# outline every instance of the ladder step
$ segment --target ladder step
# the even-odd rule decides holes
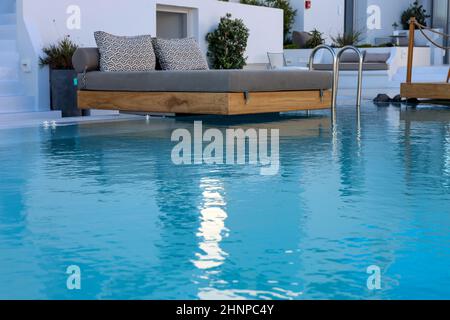
[[[16,38],[16,26],[14,25],[0,25],[0,39],[5,40],[15,40]]]

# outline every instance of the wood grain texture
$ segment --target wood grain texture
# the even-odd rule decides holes
[[[450,83],[403,83],[401,86],[401,96],[406,98],[429,99],[450,99]]]
[[[120,92],[98,91],[78,91],[78,107],[82,109],[98,109],[145,112],[169,113],[216,114],[227,114],[228,104],[228,97],[227,93],[193,93],[173,92],[169,93],[141,92]]]
[[[287,91],[285,92],[255,92],[249,94],[249,100],[246,101],[243,93],[230,93],[229,98],[229,115],[254,114],[260,113],[283,112],[304,110],[327,109],[331,107],[331,91],[324,91],[324,95],[322,101],[321,99],[319,91]]]
[[[83,109],[99,109],[144,112],[190,114],[238,115],[245,114],[280,112],[303,110],[326,109],[330,108],[331,102],[331,91],[325,91],[321,99],[320,92],[316,91],[259,92],[249,93],[249,99],[246,100],[243,93],[203,93],[181,92],[120,92],[98,91],[78,91],[78,108]]]
[[[414,40],[415,34],[415,24],[416,20],[414,16],[410,18],[409,31],[409,39],[408,48],[407,69],[407,77],[406,82],[411,84],[412,80],[413,64],[414,56],[414,52],[415,38]]]

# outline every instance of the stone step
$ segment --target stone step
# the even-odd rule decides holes
[[[16,52],[17,50],[16,40],[4,40],[0,39],[0,52]]]
[[[0,12],[5,13],[16,13],[17,0],[1,0],[0,3]]]
[[[18,80],[19,75],[18,70],[17,68],[6,67],[0,66],[0,81],[5,80]]]
[[[18,95],[16,96],[0,96],[0,113],[9,113],[14,112],[33,111],[34,109],[34,101],[35,103],[34,97],[28,96]]]
[[[16,25],[0,25],[0,40],[15,40],[16,38],[17,33],[16,30]]]
[[[0,65],[3,65],[13,63],[18,63],[19,61],[19,56],[18,52],[11,51],[9,52],[1,52],[0,50]]]
[[[20,121],[25,119],[30,120],[40,120],[44,121],[55,120],[61,119],[61,112],[59,111],[26,111],[28,112],[6,113],[0,113],[0,123],[4,123],[8,121],[16,120]]]
[[[3,128],[26,127],[42,127],[45,120],[50,126],[52,121],[57,121],[61,119],[61,111],[26,111],[24,112],[0,113],[0,128],[5,129]]]
[[[23,87],[21,83],[17,80],[0,80],[0,96],[8,96],[21,95],[23,91]]]
[[[8,13],[10,14],[0,14],[0,25],[7,25],[16,24],[16,15],[12,13]]]

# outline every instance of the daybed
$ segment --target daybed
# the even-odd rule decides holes
[[[95,48],[79,48],[73,58],[74,67],[79,74],[78,81],[78,107],[82,109],[100,109],[157,113],[194,114],[207,114],[230,115],[281,112],[300,110],[327,109],[331,107],[332,73],[324,71],[315,71],[237,70],[154,71],[146,72],[99,72],[99,51]]]

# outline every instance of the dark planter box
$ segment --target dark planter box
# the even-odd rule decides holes
[[[83,115],[82,110],[77,108],[77,88],[75,85],[74,80],[77,76],[76,70],[50,70],[51,101],[51,106],[52,110],[57,110],[62,111],[62,117],[74,117]]]

